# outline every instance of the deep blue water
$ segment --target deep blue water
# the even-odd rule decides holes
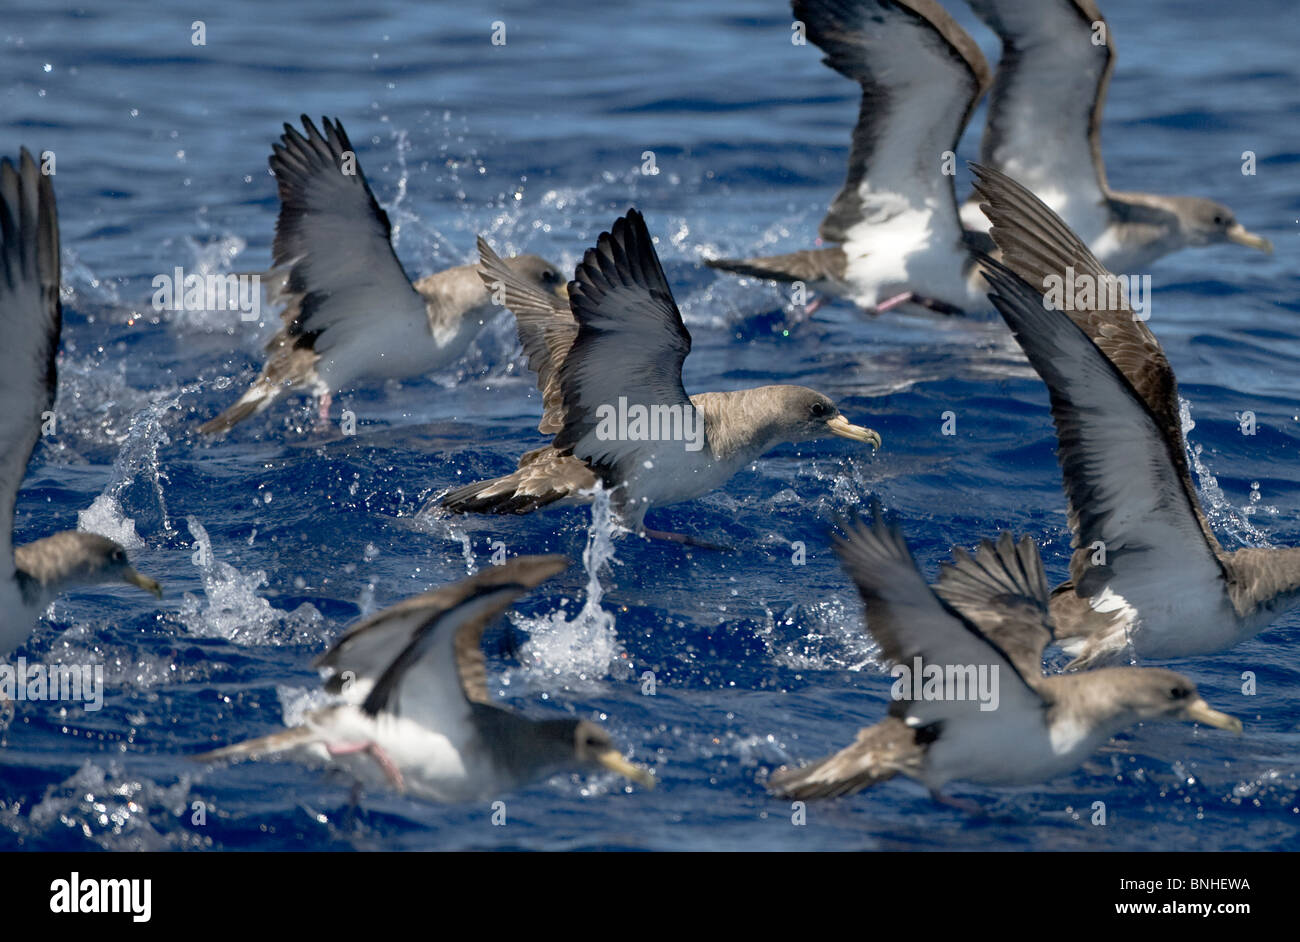
[[[0,743],[0,847],[47,849],[651,848],[656,849],[1295,849],[1300,821],[1300,614],[1228,653],[1176,662],[1215,706],[1244,718],[1244,737],[1179,725],[1139,726],[1071,776],[1019,791],[956,787],[994,812],[986,819],[933,805],[919,786],[900,781],[811,809],[802,828],[754,782],[765,769],[837,748],[884,713],[888,687],[862,629],[860,606],[825,541],[830,519],[879,495],[931,575],[948,549],[1009,528],[1041,537],[1051,578],[1064,576],[1068,542],[1046,394],[1000,322],[894,315],[867,321],[839,302],[785,333],[778,289],[709,272],[701,256],[806,247],[842,177],[857,91],[791,42],[783,3],[504,4],[477,12],[462,4],[321,2],[286,10],[241,0],[205,8],[130,1],[73,9],[10,1],[0,20],[0,152],[54,150],[63,238],[65,308],[57,434],[39,445],[17,508],[20,541],[86,522],[130,542],[135,562],[167,587],[162,604],[128,588],[78,592],[57,601],[24,651],[29,658],[105,665],[109,691],[102,712],[27,703]],[[736,545],[729,556],[624,538],[600,579],[602,620],[578,613],[592,588],[580,562],[592,517],[580,509],[515,518],[415,519],[422,502],[451,484],[502,471],[537,443],[538,398],[503,313],[454,371],[344,396],[361,421],[355,439],[311,429],[305,399],[263,414],[214,444],[194,432],[252,377],[275,316],[250,326],[225,313],[155,314],[150,279],[177,266],[241,271],[266,267],[277,205],[265,158],[281,126],[303,112],[341,117],[397,230],[398,252],[412,276],[470,260],[480,231],[501,251],[536,251],[568,266],[630,204],[646,213],[695,342],[685,374],[689,392],[782,381],[817,386],[886,440],[875,457],[842,441],[779,449],[705,499],[660,511],[650,524]],[[1105,3],[1120,55],[1103,134],[1113,186],[1215,196],[1278,246],[1272,258],[1231,247],[1187,251],[1155,265],[1153,323],[1190,403],[1202,498],[1226,544],[1300,544],[1300,279],[1296,262],[1300,204],[1300,21],[1290,0],[1220,3]],[[539,715],[562,708],[603,720],[636,759],[656,766],[659,789],[625,792],[609,778],[560,777],[508,796],[509,825],[492,827],[486,805],[438,806],[372,793],[352,812],[346,782],[289,763],[197,768],[185,754],[277,728],[316,684],[308,662],[356,616],[484,566],[497,539],[514,552],[564,551],[576,566],[525,600],[491,663],[504,698]],[[955,1],[947,5],[995,60],[995,40]],[[962,159],[976,155],[982,109],[962,144]],[[191,46],[191,21],[203,15],[208,45]],[[1259,434],[1240,435],[1237,414],[1254,411]],[[494,19],[507,23],[507,46],[489,44]],[[807,566],[791,565],[791,542],[807,543]],[[1088,823],[1094,801],[1107,803],[1107,826]],[[1242,151],[1257,153],[1258,174],[1240,174]],[[1256,672],[1258,695],[1241,695],[1242,672]],[[657,696],[642,696],[639,676],[654,670]],[[946,410],[957,413],[958,435],[939,434]],[[648,149],[662,172],[639,172]]]

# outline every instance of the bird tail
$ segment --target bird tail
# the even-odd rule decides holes
[[[704,260],[707,266],[741,275],[789,283],[799,281],[807,282],[842,281],[845,273],[846,259],[842,248],[836,247],[807,250],[781,255],[743,259],[729,258]]]
[[[278,398],[285,386],[271,382],[265,377],[259,377],[235,403],[216,417],[200,426],[200,432],[205,435],[224,434],[244,419],[262,411]]]
[[[284,752],[319,741],[320,734],[309,726],[298,726],[262,737],[244,741],[192,756],[193,760],[198,762],[239,761]]]
[[[773,772],[766,783],[767,790],[775,796],[797,800],[830,798],[853,794],[904,772],[915,771],[923,754],[923,747],[917,744],[915,731],[899,718],[890,716],[878,724],[861,730],[853,744],[838,752],[801,768],[782,767]]]
[[[509,514],[524,514],[570,496],[568,489],[550,487],[537,493],[523,486],[525,468],[521,468],[510,474],[462,486],[452,490],[433,502],[452,513]]]

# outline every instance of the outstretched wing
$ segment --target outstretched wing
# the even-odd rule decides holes
[[[268,163],[276,176],[281,206],[273,246],[274,272],[287,272],[279,298],[288,302],[285,332],[298,345],[306,344],[322,355],[373,330],[378,319],[390,320],[402,326],[383,333],[395,336],[419,336],[431,333],[424,299],[416,292],[392,249],[389,217],[376,201],[344,129],[339,121],[322,120],[324,134],[303,114],[303,133],[288,124]]]
[[[571,309],[580,329],[559,369],[563,395],[564,423],[553,445],[588,462],[594,469],[616,477],[634,461],[642,443],[598,439],[598,407],[616,408],[622,397],[628,406],[693,408],[681,381],[682,365],[692,343],[671,292],[642,215],[633,208],[599,236],[596,247],[587,250],[569,287]]]
[[[369,618],[347,631],[314,665],[331,673],[326,688],[360,702],[365,713],[412,716],[431,729],[443,729],[470,714],[470,703],[490,704],[486,683],[485,659],[479,645],[484,630],[518,597],[569,566],[562,556],[525,556],[489,568],[456,583],[407,599]]]
[[[0,349],[0,427],[0,569],[4,578],[13,578],[15,571],[12,536],[16,497],[41,429],[42,413],[53,408],[57,382],[55,361],[61,328],[59,233],[56,207],[51,178],[41,173],[30,153],[23,148],[17,169],[7,157],[0,164],[0,333],[4,334]]]
[[[942,564],[940,578],[933,588],[937,595],[971,620],[986,637],[1002,650],[1031,685],[1042,674],[1042,652],[1054,634],[1049,611],[1049,592],[1037,544],[1026,535],[1017,544],[1010,532],[1003,531],[996,543],[983,539],[973,556],[960,547],[952,548],[953,562]]]
[[[1101,120],[1116,55],[1109,28],[1092,0],[969,0],[972,9],[1002,40],[1002,56],[991,88],[987,122],[981,146],[981,162],[1019,179],[1077,227],[1099,212],[1109,195],[1100,141]]]
[[[976,44],[935,0],[794,0],[793,13],[806,26],[808,39],[823,50],[827,66],[862,85],[862,103],[853,135],[846,180],[819,229],[827,241],[851,242],[889,216],[904,210],[941,213],[944,230],[960,233],[953,178],[942,173],[942,153],[956,150],[958,139],[990,79],[990,71]]]
[[[993,288],[990,296],[1048,389],[1059,443],[1058,454],[1071,515],[1075,550],[1069,570],[1078,595],[1090,598],[1108,587],[1138,611],[1167,606],[1169,594],[1191,584],[1207,585],[1226,577],[1218,544],[1210,535],[1190,480],[1179,471],[1185,466],[1181,438],[1166,431],[1126,377],[1064,312],[1047,306],[1043,294],[1006,267],[985,258],[985,274]]]
[[[884,662],[913,669],[918,657],[922,665],[965,670],[985,668],[999,675],[1000,703],[1006,709],[1038,709],[1043,703],[1034,686],[1041,675],[1041,666],[1029,677],[1022,673],[1011,656],[980,627],[933,592],[917,568],[900,530],[884,521],[878,506],[874,507],[874,524],[870,528],[860,522],[842,526],[845,533],[833,536],[833,547],[866,605],[867,630],[880,645]],[[893,703],[890,714],[903,717],[915,728],[969,716],[980,707],[973,695],[963,699],[954,696],[938,700],[900,700]],[[980,605],[995,605],[986,586]]]

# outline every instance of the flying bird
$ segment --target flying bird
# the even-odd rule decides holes
[[[924,582],[898,526],[885,524],[877,504],[872,525],[846,524],[833,547],[865,603],[867,628],[879,645],[886,666],[923,664],[923,671],[942,673],[933,695],[917,697],[913,689],[896,681],[887,718],[859,732],[853,745],[802,768],[781,767],[768,778],[768,790],[784,798],[807,799],[848,795],[901,774],[924,783],[936,800],[969,809],[969,805],[943,795],[942,788],[955,781],[992,785],[1034,784],[1071,772],[1115,734],[1139,722],[1163,719],[1191,720],[1240,733],[1241,721],[1212,709],[1185,676],[1160,668],[1112,667],[1086,672],[1043,676],[1041,653],[1053,634],[1047,588],[1038,549],[1032,539],[1003,532],[996,543],[984,540],[973,555],[957,547],[933,589]],[[996,702],[968,695],[980,673],[996,680]]]
[[[799,282],[822,293],[846,298],[875,314],[908,302],[947,314],[987,310],[987,300],[975,264],[975,252],[992,248],[984,234],[966,230],[961,223],[954,186],[957,142],[992,75],[975,42],[935,0],[793,0],[794,17],[806,26],[807,37],[825,53],[824,64],[862,85],[861,109],[853,133],[846,181],[820,226],[820,238],[831,245],[778,256],[705,260],[710,267],[781,282]]]
[[[1203,511],[1189,469],[1175,375],[1158,341],[1128,303],[1123,287],[1055,213],[1020,184],[995,170],[976,166],[977,187],[1004,260],[984,262],[992,299],[1049,391],[1072,536],[1070,579],[1052,594],[1052,609],[1058,642],[1075,658],[1070,667],[1085,667],[1123,657],[1165,658],[1217,652],[1251,637],[1300,603],[1300,548],[1244,548],[1229,552],[1220,545]],[[1063,311],[1050,299],[1049,286],[1068,279],[1094,286]]]
[[[483,632],[519,597],[569,566],[561,556],[524,556],[490,567],[465,579],[399,602],[351,627],[314,665],[327,674],[326,689],[343,701],[309,713],[298,727],[193,756],[196,761],[210,763],[280,755],[299,761],[345,768],[363,784],[384,786],[428,801],[449,802],[496,797],[563,771],[609,769],[648,788],[655,783],[651,773],[625,759],[599,724],[570,717],[536,720],[496,704],[488,689],[486,661],[481,646]]]
[[[1004,173],[1026,186],[1058,214],[1109,271],[1132,272],[1146,268],[1158,258],[1184,248],[1231,242],[1271,253],[1271,242],[1245,229],[1228,207],[1208,198],[1113,191],[1109,186],[1101,148],[1102,114],[1116,59],[1112,32],[1093,0],[968,0],[974,12],[1001,38],[1003,51],[990,93],[987,121],[981,145],[980,163]],[[966,226],[983,230],[987,226],[974,195],[961,209]]]
[[[284,303],[281,328],[266,345],[267,358],[259,377],[234,404],[199,428],[204,435],[222,433],[264,409],[290,389],[315,394],[321,423],[327,422],[333,394],[364,380],[405,379],[444,368],[461,358],[488,319],[499,311],[479,280],[473,265],[458,266],[410,282],[392,247],[390,218],[376,201],[341,122],[322,119],[323,133],[303,114],[303,132],[288,124],[268,163],[276,176],[280,204],[268,283],[269,300]],[[509,258],[505,263],[520,278],[544,291],[563,293],[565,280],[554,266],[534,254]]]
[[[598,481],[610,490],[622,525],[645,535],[693,543],[688,537],[644,528],[647,509],[696,498],[724,484],[733,474],[775,446],[835,436],[880,447],[878,433],[850,423],[827,396],[802,386],[776,385],[688,396],[682,384],[682,365],[692,345],[641,214],[631,209],[587,251],[568,287],[568,310],[516,274],[480,240],[483,282],[501,287],[507,305],[516,315],[520,341],[543,394],[545,412],[538,429],[555,434],[552,444],[526,453],[512,474],[455,488],[438,500],[442,507],[456,513],[527,513],[546,505],[588,502]]]
[[[57,386],[56,357],[60,338],[62,315],[59,293],[61,272],[59,227],[52,183],[24,147],[17,169],[7,157],[0,161],[0,332],[6,340],[0,347],[0,427],[0,659],[27,642],[38,618],[57,596],[78,587],[126,582],[162,598],[161,585],[132,568],[122,545],[97,534],[65,530],[24,545],[14,546],[15,501],[42,427],[42,416],[53,409]]]

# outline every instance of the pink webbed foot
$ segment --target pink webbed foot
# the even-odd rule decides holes
[[[365,753],[378,765],[393,788],[400,792],[405,791],[404,780],[400,771],[383,749],[373,742],[367,742],[344,745],[332,744],[326,744],[327,753],[333,757],[353,755],[359,753]]]

